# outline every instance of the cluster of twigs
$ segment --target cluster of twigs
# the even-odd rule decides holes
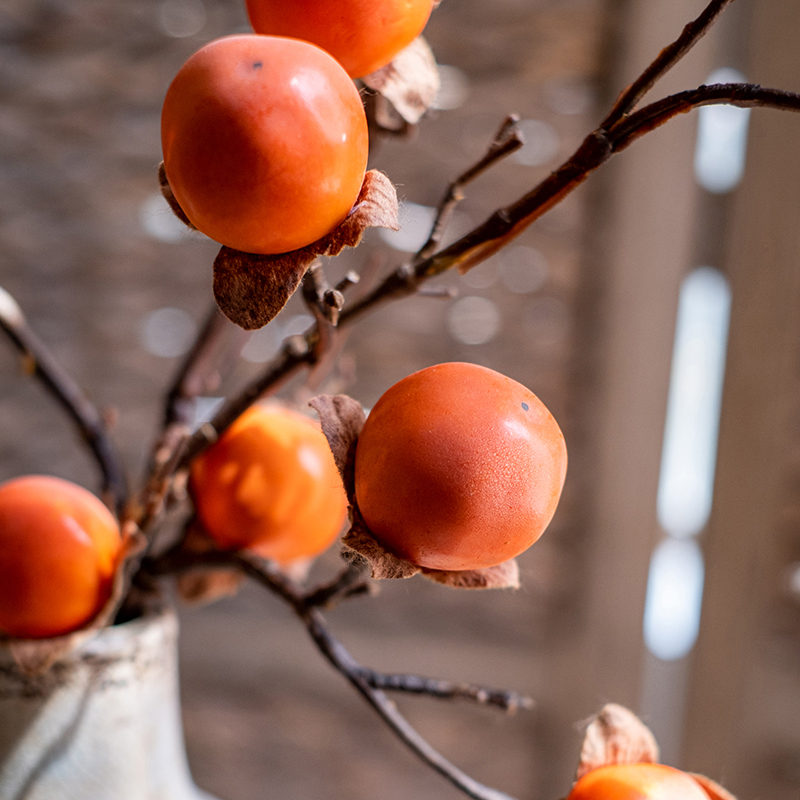
[[[370,591],[370,581],[358,566],[349,566],[330,582],[307,590],[268,562],[245,552],[189,554],[177,547],[159,555],[148,548],[165,509],[179,496],[176,488],[190,463],[256,400],[272,393],[301,369],[317,367],[333,347],[337,332],[386,301],[416,293],[425,281],[453,267],[466,271],[489,257],[577,187],[597,168],[643,135],[681,114],[703,105],[718,104],[800,111],[800,95],[748,84],[720,84],[684,91],[638,108],[640,101],[653,85],[689,51],[732,0],[713,0],[619,97],[606,117],[559,168],[516,202],[497,210],[484,222],[446,248],[441,247],[442,235],[466,185],[523,144],[514,117],[505,120],[484,157],[451,184],[441,203],[429,239],[411,259],[401,264],[356,302],[347,303],[346,292],[359,278],[351,273],[337,287],[329,287],[319,266],[311,268],[304,279],[302,292],[316,322],[304,336],[287,340],[275,359],[241,393],[227,400],[211,420],[191,432],[196,397],[217,384],[219,374],[244,341],[238,338],[221,344],[232,327],[214,308],[166,395],[163,422],[143,487],[135,497],[128,496],[125,471],[108,434],[104,420],[30,329],[14,299],[0,289],[0,326],[23,355],[27,370],[38,377],[69,413],[100,466],[106,503],[120,511],[123,524],[144,534],[146,548],[128,563],[127,581],[132,582],[138,573],[154,577],[211,565],[236,569],[267,588],[290,605],[319,649],[414,752],[467,795],[478,800],[512,800],[507,795],[478,783],[444,759],[410,726],[384,694],[390,690],[448,698],[463,698],[513,711],[532,702],[512,692],[412,676],[377,673],[357,663],[326,626],[321,610],[352,596]]]

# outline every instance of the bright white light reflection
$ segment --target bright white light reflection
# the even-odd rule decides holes
[[[139,336],[142,346],[150,353],[157,356],[167,358],[178,356],[187,352],[193,343],[197,329],[196,323],[190,315],[181,309],[170,307],[164,307],[148,313],[142,320],[139,329]]]
[[[651,559],[644,613],[644,636],[647,647],[658,658],[665,661],[677,660],[688,654],[696,641],[700,620],[704,575],[703,558],[699,547],[694,540],[680,540],[669,537],[657,547]]]
[[[399,218],[400,230],[394,231],[384,228],[380,229],[380,236],[388,244],[396,250],[412,253],[417,251],[426,243],[436,216],[436,209],[407,201],[400,205]]]
[[[500,314],[495,304],[490,299],[474,296],[460,298],[450,306],[447,317],[448,328],[453,338],[462,343],[472,345],[484,344],[496,337],[500,327]]]
[[[463,105],[469,94],[469,79],[464,71],[454,66],[439,64],[440,87],[432,104],[433,108],[441,110],[453,110]]]
[[[696,535],[706,525],[711,509],[731,297],[727,280],[717,269],[702,266],[686,276],[680,292],[657,502],[658,520],[668,534],[680,537]]]
[[[696,177],[701,186],[710,192],[720,194],[730,191],[740,182],[744,169],[746,154],[750,109],[736,107],[729,105],[710,105],[699,108],[698,130],[694,164]],[[746,81],[744,76],[735,70],[726,68],[713,71],[706,83],[738,83]]]

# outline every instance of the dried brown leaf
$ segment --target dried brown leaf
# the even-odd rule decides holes
[[[358,198],[346,219],[335,229],[321,239],[303,248],[283,254],[267,255],[245,253],[223,246],[214,263],[214,294],[221,311],[234,323],[247,330],[254,330],[264,326],[275,317],[298,287],[306,271],[318,256],[336,256],[345,248],[357,246],[368,227],[399,228],[397,192],[388,177],[375,170],[366,172]]]
[[[453,588],[468,589],[518,589],[520,585],[518,564],[514,558],[495,566],[477,570],[453,571],[430,570],[423,568],[422,572],[425,577],[433,581]]]
[[[346,395],[321,395],[311,399],[308,404],[318,412],[323,433],[326,438],[343,481],[348,499],[352,505],[355,501],[353,472],[355,451],[358,438],[366,419],[365,412],[359,403]]]
[[[113,618],[126,588],[124,567],[127,560],[140,551],[144,545],[144,537],[137,531],[123,532],[120,555],[109,598],[94,618],[81,629],[65,635],[44,639],[22,639],[8,638],[8,644],[12,657],[22,673],[27,676],[34,676],[43,674],[55,663],[76,649],[93,636],[97,630],[109,624]]]
[[[581,751],[580,760],[576,776],[576,781],[593,769],[603,766],[615,764],[656,763],[659,755],[658,746],[652,733],[639,718],[625,707],[615,704],[607,704],[587,727]]]
[[[253,330],[263,327],[277,315],[298,287],[307,269],[315,259],[315,255],[306,249],[280,255],[262,255],[245,253],[223,246],[214,262],[213,290],[216,301],[221,311],[234,323],[245,330]]]
[[[435,58],[427,42],[420,36],[403,50],[387,65],[362,79],[366,86],[378,92],[388,99],[403,119],[411,124],[416,124],[432,104],[440,88],[440,77]]]
[[[694,780],[698,783],[709,796],[710,800],[736,800],[735,796],[712,780],[704,776],[692,773],[689,773]]]

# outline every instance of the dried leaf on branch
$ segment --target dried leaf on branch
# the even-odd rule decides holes
[[[609,765],[647,763],[657,763],[659,755],[658,745],[652,733],[637,716],[623,706],[615,704],[607,704],[592,721],[587,728],[582,746],[576,780],[595,768]]]
[[[247,330],[253,330],[263,327],[277,315],[298,287],[307,270],[318,256],[336,256],[346,247],[356,247],[368,227],[398,228],[398,201],[394,187],[386,176],[372,169],[365,176],[359,196],[347,218],[335,229],[321,239],[303,248],[285,254],[267,255],[245,253],[223,246],[214,263],[214,296],[222,312],[234,323]]]
[[[413,125],[417,123],[434,102],[440,88],[440,76],[434,55],[424,38],[420,36],[394,57],[390,63],[373,73],[362,78],[365,85],[384,96],[406,123]]]

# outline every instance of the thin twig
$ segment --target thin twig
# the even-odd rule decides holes
[[[199,395],[214,390],[220,382],[220,367],[217,356],[220,341],[225,333],[234,327],[214,304],[209,311],[193,346],[178,369],[165,399],[164,428],[177,422],[187,425],[191,423],[196,399]],[[244,341],[244,336],[238,336],[242,340],[235,349],[239,350]],[[250,336],[237,327],[236,332]]]
[[[475,800],[515,800],[509,795],[481,784],[456,767],[437,751],[413,728],[381,690],[373,686],[367,676],[370,672],[359,664],[329,630],[319,609],[307,606],[304,593],[294,583],[270,563],[248,553],[242,552],[234,555],[233,560],[246,573],[280,596],[291,605],[305,625],[312,639],[320,651],[337,670],[353,685],[391,729],[422,761],[438,772],[464,793]],[[372,673],[377,683],[379,673]],[[384,676],[390,681],[392,676]]]
[[[658,80],[686,55],[711,27],[717,18],[733,0],[712,0],[697,18],[685,26],[680,36],[673,42],[661,51],[657,57],[629,87],[621,93],[605,120],[601,123],[600,128],[607,130],[629,113]]]
[[[88,446],[99,466],[102,474],[102,493],[108,505],[120,513],[127,500],[127,479],[123,463],[110,437],[101,414],[30,327],[21,309],[14,298],[5,290],[0,287],[0,326],[14,345],[23,355],[26,370],[35,375],[67,412],[76,425],[81,436]]]
[[[337,576],[331,581],[316,588],[304,595],[304,603],[306,607],[331,608],[340,601],[358,594],[369,593],[375,584],[370,580],[365,561],[356,565],[351,563]]]
[[[431,746],[408,722],[400,713],[395,704],[387,698],[384,692],[373,687],[363,673],[363,669],[337,639],[331,634],[318,610],[310,609],[301,616],[311,637],[321,652],[338,671],[347,679],[375,710],[397,736],[425,763],[438,772],[466,795],[476,800],[514,800],[511,796],[481,784],[456,767]]]
[[[254,381],[249,384],[240,394],[225,402],[219,411],[211,420],[196,431],[189,440],[177,465],[178,469],[184,468],[207,447],[215,441],[223,431],[257,400],[275,392],[303,366],[311,366],[315,360],[315,346],[319,333],[315,326],[305,338],[305,346],[298,347],[296,336],[287,342],[265,371]]]
[[[757,107],[796,112],[800,111],[800,94],[766,88],[756,85],[739,83],[705,85],[669,96],[644,107],[619,122],[610,133],[612,139],[614,152],[620,152],[643,135],[666,123],[674,117],[699,107],[722,103],[742,108],[752,108]]]
[[[463,192],[464,187],[505,157],[516,151],[525,144],[518,126],[519,116],[509,115],[499,128],[487,152],[480,160],[451,183],[440,204],[429,238],[416,254],[414,258],[415,262],[425,259],[431,255],[438,247],[455,208],[464,197]]]
[[[373,289],[353,304],[343,308],[337,328],[342,329],[379,305],[391,299],[415,294],[420,283],[455,266],[465,272],[491,256],[584,182],[591,173],[642,135],[675,116],[703,105],[726,104],[800,111],[800,96],[787,92],[741,84],[723,84],[702,87],[657,101],[622,119],[610,131],[597,130],[589,134],[572,156],[531,191],[512,204],[496,211],[483,223],[444,249],[417,263],[410,278],[407,264],[401,265]],[[201,452],[213,440],[206,435],[210,432],[218,435],[258,398],[273,392],[300,369],[313,363],[313,351],[320,332],[315,326],[305,336],[306,347],[285,346],[263,374],[245,389],[244,393],[226,403],[205,431],[198,431],[191,439],[181,462],[183,466]]]
[[[459,699],[468,700],[484,705],[493,705],[512,713],[521,708],[530,709],[534,705],[532,699],[509,690],[491,689],[471,684],[459,684],[442,680],[404,674],[390,674],[380,673],[368,668],[361,667],[362,675],[373,688],[385,691],[396,691],[414,694],[422,694],[443,699]]]

